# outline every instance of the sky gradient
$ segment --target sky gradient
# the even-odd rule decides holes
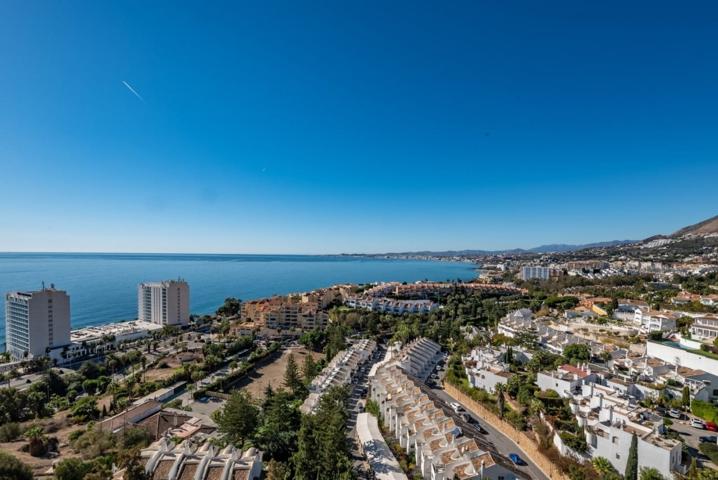
[[[718,5],[714,2],[522,2],[484,1],[450,2],[34,2],[0,1],[0,203],[4,220],[0,229],[0,251],[204,252],[246,253],[323,253],[530,247],[548,243],[581,243],[617,239],[635,239],[672,231],[718,213]]]

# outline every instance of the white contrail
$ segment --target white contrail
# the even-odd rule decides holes
[[[139,99],[143,102],[144,102],[144,100],[142,96],[126,81],[123,80],[122,83]]]

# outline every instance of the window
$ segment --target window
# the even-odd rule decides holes
[[[616,459],[620,459],[620,454],[616,453]]]

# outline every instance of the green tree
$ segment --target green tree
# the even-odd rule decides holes
[[[604,457],[593,457],[592,464],[597,473],[605,480],[620,480],[621,476],[609,460]]]
[[[640,470],[640,480],[666,480],[664,476],[659,473],[661,472],[655,468],[645,467]]]
[[[150,479],[149,475],[145,472],[145,466],[140,454],[139,448],[133,448],[126,450],[120,450],[118,457],[118,464],[120,467],[125,469],[123,480],[148,480]]]
[[[26,430],[24,434],[25,437],[28,441],[28,452],[33,456],[38,457],[44,455],[46,452],[46,437],[42,427],[38,425],[34,425]]]
[[[33,474],[29,467],[13,456],[5,452],[0,450],[0,480],[33,480]]]
[[[298,367],[293,354],[289,354],[284,376],[284,385],[291,390],[295,397],[300,397],[304,393],[305,389]]]
[[[689,388],[686,384],[683,388],[682,393],[682,405],[686,407],[690,407],[690,401],[691,403],[690,396],[690,390]]]
[[[289,460],[292,452],[296,450],[297,434],[301,424],[300,414],[297,405],[290,393],[281,390],[265,398],[260,423],[254,435],[254,442],[264,453],[264,458],[285,462]]]
[[[92,362],[88,361],[84,362],[78,371],[85,379],[95,379],[100,375],[100,371],[96,364]]]
[[[257,427],[259,418],[259,411],[256,405],[252,401],[247,392],[242,390],[239,390],[234,392],[225,405],[223,409],[217,411],[215,418],[220,430],[224,435],[227,440],[239,448],[243,448],[245,440],[251,436]]]
[[[80,398],[73,406],[71,412],[72,417],[79,422],[84,422],[96,419],[99,417],[100,411],[98,410],[96,398],[92,396]]]
[[[348,416],[346,405],[348,390],[344,387],[333,387],[326,391],[321,399],[315,415],[303,416],[302,423],[299,433],[297,450],[293,457],[293,463],[295,467],[294,478],[298,480],[342,480],[354,478],[346,435],[346,423]]]
[[[56,480],[84,480],[86,476],[92,469],[92,464],[85,462],[78,458],[69,458],[61,461],[56,465],[54,471]]]
[[[571,344],[564,347],[563,354],[569,362],[574,364],[586,362],[590,359],[591,352],[589,346],[585,344]]]
[[[496,397],[497,407],[499,418],[503,419],[505,410],[505,405],[504,388],[505,388],[503,384],[497,384],[495,388],[496,393]]]
[[[267,476],[267,480],[291,480],[291,468],[285,463],[279,462],[275,460],[270,460],[268,464]]]
[[[628,455],[625,473],[624,476],[625,480],[638,480],[638,450],[637,437],[635,433],[632,436],[631,444]]]
[[[303,365],[302,372],[304,379],[305,384],[309,384],[316,375],[317,373],[317,367],[315,362],[311,353],[308,353],[304,359]]]
[[[216,311],[217,315],[222,316],[229,317],[239,315],[241,308],[241,300],[233,297],[225,298],[224,304]]]

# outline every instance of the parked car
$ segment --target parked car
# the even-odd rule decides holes
[[[703,436],[699,437],[699,442],[702,443],[714,443],[712,444],[718,443],[718,437],[713,435],[711,436]]]
[[[659,415],[664,416],[666,415],[667,411],[667,409],[663,407],[659,406],[655,407],[655,410]]]
[[[705,425],[706,429],[710,431],[718,431],[718,426],[716,423],[712,422],[708,421],[710,422],[706,422]]]
[[[690,425],[695,428],[702,429],[706,429],[706,423],[701,420],[696,418],[692,418],[690,422]]]
[[[526,463],[518,454],[514,453],[510,453],[509,455],[509,459],[516,465],[521,466],[526,465]]]
[[[677,419],[681,419],[683,417],[683,413],[679,410],[675,409],[671,409],[668,411],[668,415],[673,418]]]
[[[448,404],[452,409],[454,412],[459,413],[463,411],[464,410],[462,406],[458,403],[456,402],[452,402]]]

